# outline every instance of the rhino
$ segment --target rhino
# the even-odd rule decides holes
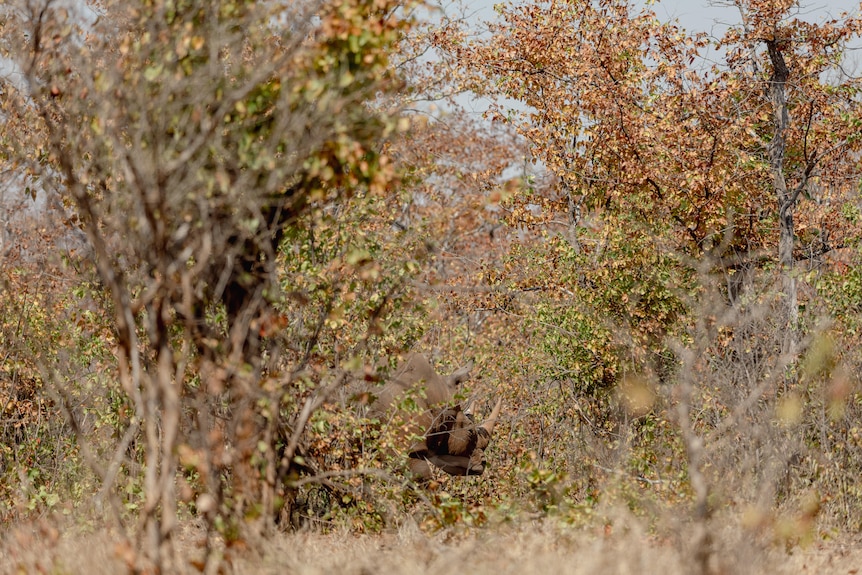
[[[381,418],[388,416],[397,417],[407,423],[404,428],[405,438],[422,437],[407,447],[407,453],[410,473],[416,481],[427,482],[433,477],[432,465],[453,476],[481,475],[486,467],[484,451],[489,444],[501,410],[502,400],[498,399],[491,413],[483,423],[477,424],[460,403],[452,403],[461,384],[467,379],[472,363],[445,377],[438,374],[424,355],[415,353],[407,356],[380,391],[371,405],[370,416]],[[407,410],[404,406],[405,400],[412,400],[419,410]]]

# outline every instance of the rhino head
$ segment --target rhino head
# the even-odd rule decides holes
[[[438,374],[423,354],[410,354],[403,362],[377,396],[372,408],[372,414],[381,415],[395,411],[408,422],[404,433],[411,437],[421,436],[421,440],[414,442],[407,450],[411,474],[421,481],[431,480],[432,465],[451,475],[464,476],[482,474],[486,467],[484,451],[489,444],[501,410],[502,400],[498,399],[489,417],[482,424],[476,424],[472,416],[466,413],[461,404],[452,404],[460,385],[467,379],[472,363],[445,377]],[[401,402],[409,396],[419,409],[408,413],[398,408]]]

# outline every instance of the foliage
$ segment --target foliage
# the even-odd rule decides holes
[[[17,5],[3,27],[7,45],[15,33],[30,40],[25,49],[14,54],[31,90],[4,92],[4,108],[10,116],[3,132],[15,162],[48,183],[75,212],[74,223],[88,235],[101,282],[109,296],[120,383],[134,411],[105,466],[97,470],[109,491],[125,463],[141,463],[140,552],[133,562],[168,568],[177,560],[171,535],[179,499],[207,520],[210,547],[218,533],[233,541],[261,514],[270,522],[299,452],[304,428],[338,375],[343,357],[326,348],[325,372],[307,373],[320,334],[279,318],[278,307],[291,312],[275,278],[279,252],[286,231],[319,224],[324,237],[329,233],[320,213],[357,194],[380,195],[396,177],[383,145],[397,127],[395,118],[373,102],[399,85],[388,63],[389,49],[407,26],[387,1],[271,4],[229,1],[100,5],[103,17],[85,23],[55,3]],[[330,328],[338,328],[334,299],[346,294],[329,292],[301,307],[317,304]],[[323,253],[332,269],[338,270],[340,257],[354,271],[371,262],[354,250],[345,254]],[[261,339],[283,322],[290,348],[266,347]],[[130,445],[141,442],[144,461],[125,462]],[[380,315],[382,305],[356,309],[356,314]],[[185,489],[177,489],[177,469],[184,469]],[[306,256],[287,247],[285,260]]]
[[[380,0],[310,3],[222,2],[110,4],[97,22],[78,20],[61,5],[24,3],[2,13],[2,53],[15,57],[23,79],[0,94],[3,164],[65,209],[61,229],[85,231],[98,279],[72,254],[57,268],[64,281],[39,283],[38,266],[5,266],[0,338],[6,445],[1,512],[60,506],[63,480],[74,490],[95,483],[129,533],[130,564],[181,567],[170,533],[183,513],[203,521],[207,569],[216,570],[222,541],[230,554],[277,524],[368,532],[415,521],[425,529],[452,533],[525,515],[614,528],[609,509],[621,503],[659,532],[670,522],[693,572],[710,573],[719,516],[788,546],[811,539],[814,527],[859,526],[854,476],[860,455],[859,338],[859,80],[844,73],[848,44],[861,33],[858,17],[805,21],[790,2],[739,1],[741,21],[717,42],[622,0],[570,0],[497,6],[498,19],[477,35],[447,6],[420,24],[410,20],[430,8]],[[425,350],[442,370],[474,360],[476,376],[462,394],[482,414],[501,395],[505,406],[482,478],[437,477],[422,489],[403,475],[407,423],[397,417],[368,419],[365,405],[404,352]],[[468,94],[492,99],[484,122],[462,108]],[[722,63],[705,62],[705,49],[722,50]]]
[[[448,69],[449,91],[473,90],[497,99],[487,114],[493,122],[513,126],[529,145],[535,176],[526,176],[506,203],[512,248],[489,275],[489,282],[511,296],[493,310],[521,323],[520,353],[506,362],[508,377],[522,375],[514,404],[534,415],[517,423],[551,470],[563,464],[548,446],[565,445],[564,454],[583,446],[600,467],[629,469],[648,480],[669,476],[670,493],[685,495],[688,481],[708,523],[709,486],[728,470],[750,467],[731,456],[702,475],[700,442],[716,440],[744,412],[758,439],[773,415],[769,410],[746,411],[750,401],[770,405],[756,382],[784,378],[784,390],[801,386],[795,366],[824,310],[853,322],[853,272],[841,262],[859,234],[852,207],[858,173],[858,80],[842,71],[847,44],[859,35],[859,19],[851,16],[811,23],[796,14],[790,2],[739,2],[743,19],[715,46],[704,34],[690,34],[625,1],[570,1],[497,6],[499,19],[487,25],[487,34],[472,36],[454,19],[445,19],[429,40],[442,54],[437,70]],[[610,394],[595,406],[599,417],[591,418],[590,398],[600,389],[622,392],[633,379],[652,389],[684,389],[648,402],[652,415],[629,421]],[[713,65],[700,60],[705,47],[725,49],[726,61]],[[773,272],[781,271],[784,310],[774,307]],[[652,447],[625,438],[649,437],[657,419],[663,432]],[[837,296],[822,300],[811,294],[814,285]],[[716,362],[704,372],[697,361],[712,356]],[[733,449],[751,449],[742,433]],[[692,400],[704,411],[677,410]],[[740,353],[726,355],[732,342],[744,346]],[[597,473],[580,469],[587,485]],[[807,419],[810,429],[825,429],[822,424]],[[780,489],[772,494],[779,502],[788,494]],[[719,335],[709,330],[727,320]],[[711,417],[688,421],[694,412]],[[777,323],[760,323],[764,313]],[[812,444],[826,449],[822,436]],[[752,372],[751,354],[760,359]]]
[[[84,493],[98,491],[97,478],[87,468],[87,457],[103,455],[120,426],[118,406],[112,404],[112,395],[119,391],[110,381],[108,374],[114,365],[110,350],[110,336],[105,317],[97,307],[98,296],[87,281],[48,252],[38,248],[26,258],[8,251],[4,260],[0,309],[0,346],[3,352],[0,368],[0,426],[2,432],[0,516],[5,520],[15,516],[40,515],[59,508],[60,501],[67,512],[80,504]],[[83,453],[74,436],[75,427],[85,428],[97,453]],[[52,239],[50,232],[42,239]]]

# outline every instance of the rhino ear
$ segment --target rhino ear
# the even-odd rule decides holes
[[[447,378],[447,385],[453,390],[468,379],[470,371],[474,368],[474,363],[472,359],[468,363],[451,374]]]

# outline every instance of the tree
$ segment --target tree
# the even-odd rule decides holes
[[[704,34],[688,34],[673,23],[661,23],[649,9],[636,12],[626,0],[568,1],[499,8],[501,22],[489,25],[492,35],[468,42],[463,35],[438,36],[438,47],[461,65],[455,83],[522,104],[517,110],[497,103],[490,112],[495,121],[512,123],[530,143],[534,161],[555,176],[557,184],[546,192],[546,222],[567,214],[570,225],[569,240],[577,249],[599,254],[591,245],[606,246],[601,237],[592,242],[584,217],[648,238],[641,256],[645,261],[654,250],[698,259],[711,253],[725,269],[763,268],[775,263],[781,271],[788,325],[797,326],[796,278],[804,271],[794,264],[806,254],[806,265],[840,246],[852,225],[839,213],[858,175],[858,80],[844,71],[847,44],[859,35],[859,18],[843,17],[812,25],[794,16],[796,2],[738,2],[744,24],[730,29],[719,45],[727,54],[726,65],[698,66],[700,50],[709,44]],[[817,207],[798,215],[801,198],[811,198]],[[806,238],[796,237],[799,225],[806,229]],[[666,269],[679,285],[679,273]],[[611,234],[627,243],[627,234]]]
[[[139,517],[144,559],[168,571],[178,560],[171,547],[177,507],[177,470],[182,467],[199,482],[191,502],[207,520],[211,534],[218,524],[226,536],[235,537],[240,518],[273,514],[276,475],[293,465],[297,442],[317,401],[307,402],[303,413],[282,413],[286,396],[291,395],[315,345],[315,333],[293,355],[273,354],[261,344],[272,325],[281,325],[276,262],[293,254],[279,251],[286,232],[314,222],[306,216],[315,209],[361,193],[379,194],[396,176],[381,149],[397,123],[380,105],[379,97],[399,86],[388,64],[388,52],[407,23],[394,13],[399,4],[385,0],[359,0],[333,3],[175,2],[148,1],[99,5],[97,19],[81,20],[62,3],[49,0],[18,3],[5,9],[3,42],[26,77],[25,90],[8,85],[2,95],[7,121],[2,131],[14,163],[45,181],[72,208],[92,247],[99,280],[110,294],[120,379],[135,414],[108,465],[99,472],[109,493],[129,446],[140,439],[144,447],[144,500]]]
[[[734,3],[740,11],[743,23],[741,28],[729,32],[722,43],[730,49],[728,61],[732,74],[747,76],[755,84],[747,89],[752,95],[765,76],[772,118],[772,133],[760,131],[759,135],[768,152],[769,170],[778,218],[777,260],[784,279],[783,290],[787,303],[787,316],[792,333],[798,330],[797,276],[795,252],[799,252],[794,217],[802,198],[814,199],[819,204],[840,201],[846,197],[848,183],[858,179],[859,126],[858,97],[862,84],[847,71],[847,46],[860,36],[862,21],[857,17],[844,17],[813,24],[796,17],[798,2],[748,1],[739,0]],[[842,231],[827,207],[821,217],[830,223],[818,230],[819,256],[843,245]],[[758,54],[758,45],[766,49]]]

